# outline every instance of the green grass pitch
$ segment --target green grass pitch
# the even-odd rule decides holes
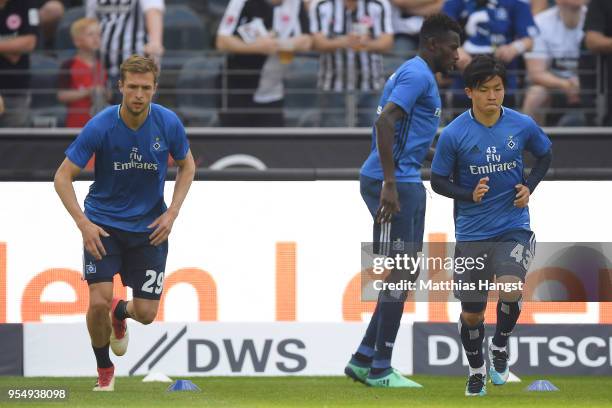
[[[190,379],[201,388],[202,392],[165,392],[169,384],[159,383],[141,383],[142,377],[117,377],[115,384],[115,393],[95,393],[90,390],[96,381],[92,378],[42,378],[0,377],[0,389],[4,395],[0,400],[0,406],[37,407],[65,406],[70,407],[163,407],[176,408],[185,406],[210,407],[373,407],[389,408],[396,407],[519,407],[545,407],[566,408],[571,406],[588,407],[612,407],[612,377],[544,377],[560,388],[559,392],[530,392],[524,391],[528,384],[542,377],[524,377],[522,383],[510,383],[500,387],[487,384],[487,397],[463,397],[465,377],[412,376],[411,378],[423,384],[424,389],[376,389],[367,387],[343,377],[195,377]],[[7,403],[6,390],[13,387],[52,388],[66,387],[69,391],[69,400],[60,402],[27,402]]]

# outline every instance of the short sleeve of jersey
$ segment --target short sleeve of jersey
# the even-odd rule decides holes
[[[174,131],[170,140],[169,151],[171,155],[174,160],[184,160],[189,150],[189,145],[184,127],[180,120],[177,117],[174,126]]]
[[[387,102],[391,102],[399,106],[408,114],[412,109],[417,100],[429,85],[429,81],[424,76],[417,72],[408,70],[395,73],[399,76],[397,79],[394,87],[387,101]]]
[[[454,142],[450,134],[444,128],[439,138],[432,163],[431,170],[435,174],[446,177],[451,175],[454,171],[456,158],[456,151],[454,147]]]
[[[461,13],[463,9],[463,4],[464,4],[463,0],[446,0],[446,2],[444,3],[442,11],[449,16],[454,19],[458,21],[460,18]]]
[[[540,127],[530,117],[530,131],[529,138],[526,145],[526,150],[535,156],[540,157],[548,153],[551,148],[552,143],[548,137]]]
[[[217,33],[219,35],[229,36],[233,35],[236,29],[244,8],[246,0],[230,0],[230,1],[220,22]]]
[[[604,33],[606,28],[606,14],[602,6],[604,1],[610,1],[608,0],[592,0],[588,5],[588,7],[584,25],[584,32],[593,31],[597,32]]]
[[[154,9],[165,10],[165,0],[140,0],[140,4],[142,8],[142,10],[146,12],[147,11],[151,9]]]
[[[87,163],[94,153],[99,149],[102,137],[102,135],[99,130],[95,128],[91,121],[89,121],[77,137],[67,149],[65,152],[67,158],[76,165],[81,168],[84,168]]]
[[[518,39],[526,37],[534,37],[538,34],[538,30],[533,17],[531,10],[529,1],[521,0],[517,0],[515,8],[514,24],[515,38]]]

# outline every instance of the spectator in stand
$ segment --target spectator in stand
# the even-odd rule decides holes
[[[97,18],[101,26],[102,38],[101,49],[105,67],[108,73],[112,84],[115,88],[119,77],[119,67],[124,60],[135,54],[148,56],[159,64],[164,51],[162,43],[163,33],[163,15],[165,8],[165,0],[124,0],[120,1],[98,0],[86,0],[86,13],[87,17]]]
[[[505,63],[508,70],[506,93],[503,106],[514,107],[516,102],[514,93],[518,85],[518,77],[512,71],[517,69],[519,56],[532,49],[533,43],[533,38],[538,32],[531,12],[530,5],[524,0],[446,0],[442,11],[463,24],[467,38],[459,52],[460,60],[457,66],[461,71],[471,61],[472,56],[486,54],[493,55]],[[452,87],[454,91],[453,106],[464,109],[471,105],[463,90],[465,86],[461,77],[457,75],[454,79]]]
[[[416,51],[418,47],[418,41],[419,35],[423,21],[426,16],[440,12],[445,0],[390,0],[392,7],[392,25],[394,33],[394,49],[401,52],[408,51]]]
[[[312,42],[309,34],[307,16],[303,2],[299,0],[231,0],[219,26],[216,41],[216,49],[229,53],[222,83],[226,88],[223,93],[221,107],[220,120],[221,126],[283,126],[284,120],[282,111],[284,98],[283,75],[294,52],[309,51]]]
[[[603,126],[612,126],[612,1],[608,0],[591,0],[589,4],[584,27],[585,35],[585,44],[588,50],[602,55],[602,60],[603,68],[602,72],[607,80],[607,88],[601,91],[606,92],[607,106],[605,110],[606,114],[603,120]]]
[[[100,28],[97,20],[90,18],[82,18],[73,23],[70,30],[73,41],[77,49],[76,55],[62,63],[58,96],[58,100],[67,105],[68,109],[66,120],[66,127],[83,127],[97,112],[101,111],[106,104],[109,96],[106,86],[107,76],[98,56],[98,52],[100,48]]]
[[[0,94],[0,116],[4,113],[5,109],[4,100]]]
[[[29,0],[0,0],[0,92],[4,99],[6,111],[0,118],[0,127],[21,127],[27,125],[30,102],[30,60],[29,53],[35,48],[37,39],[38,11],[31,6]]]
[[[386,80],[383,68],[382,53],[391,51],[393,44],[393,30],[391,20],[391,7],[387,0],[315,0],[310,7],[310,21],[313,38],[313,48],[321,53],[318,88],[328,94],[321,95],[322,121],[323,126],[348,126],[355,125],[347,121],[347,116],[343,109],[346,105],[349,110],[357,108],[357,126],[372,126],[379,98],[378,91],[382,89]],[[345,106],[344,96],[346,92],[356,98],[348,98]]]
[[[545,119],[541,108],[552,105],[556,107],[577,107],[580,103],[580,89],[578,71],[581,44],[584,36],[583,28],[586,12],[586,0],[556,0],[556,6],[548,9],[534,17],[540,32],[534,39],[533,51],[525,55],[525,61],[531,86],[527,90],[522,109],[524,113],[533,117],[540,125],[544,125]],[[561,95],[553,93],[561,90]]]
[[[46,49],[52,49],[54,44],[55,33],[58,24],[65,12],[65,3],[69,2],[66,0],[31,0],[33,7],[38,8],[39,20],[39,28],[41,36],[42,47]]]

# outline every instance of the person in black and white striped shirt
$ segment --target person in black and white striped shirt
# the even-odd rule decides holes
[[[308,33],[307,15],[302,0],[231,0],[219,25],[216,41],[216,49],[228,52],[226,69],[223,74],[222,83],[224,90],[221,107],[220,120],[222,126],[284,126],[283,112],[284,95],[283,80],[288,61],[281,61],[280,54],[284,46],[294,52],[308,51],[311,46],[311,39]]]
[[[86,16],[98,19],[101,25],[102,37],[101,49],[105,65],[108,71],[110,78],[114,85],[119,75],[119,67],[123,61],[133,54],[147,55],[158,63],[164,51],[162,43],[163,31],[163,13],[165,9],[165,0],[86,0]]]
[[[393,31],[391,21],[391,8],[388,0],[315,0],[310,6],[310,23],[314,49],[321,52],[318,85],[321,90],[339,93],[356,91],[368,95],[365,100],[365,109],[369,110],[366,115],[360,115],[359,125],[370,126],[375,113],[378,92],[384,84],[385,80],[381,53],[390,51],[393,45]],[[322,100],[324,117],[327,112],[332,112],[334,116],[323,119],[323,125],[345,125],[343,111],[336,106],[328,108],[325,104],[330,102],[342,106],[341,98],[330,98],[328,94]]]

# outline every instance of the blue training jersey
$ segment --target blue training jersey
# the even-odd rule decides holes
[[[402,121],[396,122],[395,139],[393,149],[393,155],[395,163],[395,174],[397,182],[421,182],[420,169],[438,129],[441,113],[441,103],[436,80],[433,73],[427,64],[421,57],[417,56],[403,63],[386,82],[378,107],[379,115],[386,103],[391,102],[401,107],[406,114]],[[361,174],[379,180],[383,180],[384,176],[376,144],[376,130],[373,126],[371,152],[361,168]]]
[[[538,158],[549,152],[552,143],[530,116],[502,107],[502,113],[497,123],[490,128],[483,125],[473,117],[471,110],[464,113],[451,122],[442,132],[437,145],[432,167],[432,172],[444,177],[453,176],[453,182],[472,191],[483,177],[489,177],[488,185],[489,189],[480,204],[455,200],[455,233],[457,241],[467,241],[488,239],[514,229],[530,229],[529,208],[518,208],[513,205],[517,191],[515,185],[524,183],[522,153],[525,149]]]
[[[167,209],[163,197],[169,154],[176,160],[183,160],[188,152],[189,146],[183,125],[176,114],[160,105],[152,104],[145,122],[135,131],[126,126],[119,114],[120,105],[111,106],[98,114],[89,121],[78,136],[65,152],[68,159],[82,169],[95,153],[95,179],[85,200],[85,215],[93,222],[132,232],[149,232],[148,226]]]

